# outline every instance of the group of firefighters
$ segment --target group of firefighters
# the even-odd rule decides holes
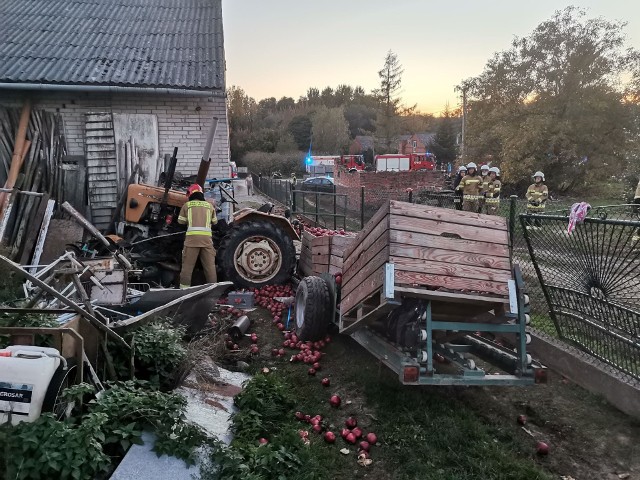
[[[500,203],[500,193],[502,184],[500,178],[500,171],[498,167],[491,167],[482,164],[479,174],[477,165],[472,162],[464,166],[459,167],[457,176],[454,183],[456,208],[471,212],[491,214],[497,215]],[[542,213],[545,209],[545,205],[549,195],[543,172],[538,171],[533,174],[534,183],[530,185],[526,194],[528,213]]]

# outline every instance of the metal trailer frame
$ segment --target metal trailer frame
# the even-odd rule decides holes
[[[453,303],[487,302],[487,306],[496,299],[454,294],[423,289],[399,287],[394,284],[394,265],[388,262],[385,267],[385,280],[379,297],[372,298],[371,305],[362,304],[355,308],[355,319],[341,315],[335,306],[339,303],[340,292],[332,275],[324,274],[320,275],[329,285],[333,300],[334,322],[338,326],[340,333],[347,334],[398,375],[400,382],[406,385],[504,385],[527,385],[546,382],[546,368],[534,360],[526,351],[526,346],[531,338],[525,329],[530,320],[528,304],[522,275],[518,265],[513,268],[513,279],[509,283],[510,290],[509,311],[494,317],[497,322],[476,322],[461,318],[453,320],[434,320],[432,313],[433,302],[442,301]],[[423,323],[418,350],[409,352],[366,326],[386,316],[394,309],[401,305],[404,298],[417,298],[423,300],[425,307],[420,318]],[[483,334],[503,334],[515,339],[515,350],[510,349],[493,340],[486,338]],[[472,354],[491,365],[499,368],[502,373],[490,373],[476,365],[474,359],[466,358],[464,354]],[[450,332],[451,341],[440,343],[433,341],[436,330]],[[435,365],[434,358],[440,359],[441,368]]]

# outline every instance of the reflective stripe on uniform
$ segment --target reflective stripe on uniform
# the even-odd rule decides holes
[[[465,194],[463,197],[464,199],[469,200],[477,200],[483,198],[485,198],[480,195],[469,195]]]
[[[500,200],[499,198],[486,198],[486,203],[489,204],[499,204]]]

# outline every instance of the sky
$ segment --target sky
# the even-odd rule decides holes
[[[257,100],[269,97],[289,96],[295,99],[305,94],[309,87],[335,87],[340,84],[360,85],[368,92],[378,85],[378,71],[382,67],[387,51],[394,50],[404,68],[402,96],[405,105],[417,104],[420,111],[439,115],[447,102],[454,108],[460,103],[454,88],[463,79],[478,75],[493,53],[508,49],[513,38],[527,36],[537,25],[568,5],[586,8],[589,16],[626,21],[627,44],[640,50],[640,2],[636,0],[582,0],[571,3],[553,0],[223,0],[223,11],[228,87],[236,84]]]

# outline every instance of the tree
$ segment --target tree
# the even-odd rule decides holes
[[[457,133],[455,128],[454,119],[451,113],[448,102],[447,103],[440,119],[433,145],[431,146],[433,152],[439,161],[445,163],[455,160],[456,156],[456,143]]]
[[[279,111],[296,108],[295,107],[295,101],[293,98],[284,96],[279,100],[277,101],[276,108]]]
[[[348,125],[343,112],[343,108],[331,108],[321,107],[312,115],[312,147],[314,152],[333,154],[338,154],[343,152],[349,142]]]
[[[255,100],[247,95],[242,88],[236,86],[232,86],[227,93],[228,116],[229,120],[229,126],[232,131],[249,130],[253,128],[257,111],[257,106]]]
[[[354,103],[344,108],[344,115],[348,123],[350,136],[353,138],[357,135],[361,135],[366,132],[370,132],[375,129],[376,111],[375,109],[361,104]]]
[[[332,88],[330,87],[325,87],[322,91],[320,95],[321,104],[329,108],[336,106],[335,103],[334,93]]]
[[[380,106],[380,111],[377,118],[376,129],[378,136],[386,147],[387,152],[391,150],[391,146],[395,139],[402,129],[399,120],[399,115],[404,109],[404,113],[409,113],[410,109],[403,108],[400,97],[403,69],[395,53],[389,50],[385,58],[383,67],[378,73],[380,80],[380,87],[371,92],[378,101]]]
[[[638,72],[638,66],[633,61],[638,52],[626,47],[625,24],[600,18],[587,19],[584,10],[569,7],[539,25],[528,37],[514,39],[510,49],[493,55],[479,76],[464,81],[458,88],[467,92],[468,104],[467,114],[466,153],[470,159],[497,161],[500,165],[505,179],[508,183],[527,185],[534,170],[543,170],[552,188],[563,190],[598,185],[604,179],[623,169],[631,152],[630,137],[636,137],[638,130],[631,106],[626,102],[628,89],[624,82]]]
[[[287,131],[291,134],[299,150],[308,150],[311,140],[311,135],[312,123],[310,119],[307,115],[298,115],[291,120],[287,127]]]

